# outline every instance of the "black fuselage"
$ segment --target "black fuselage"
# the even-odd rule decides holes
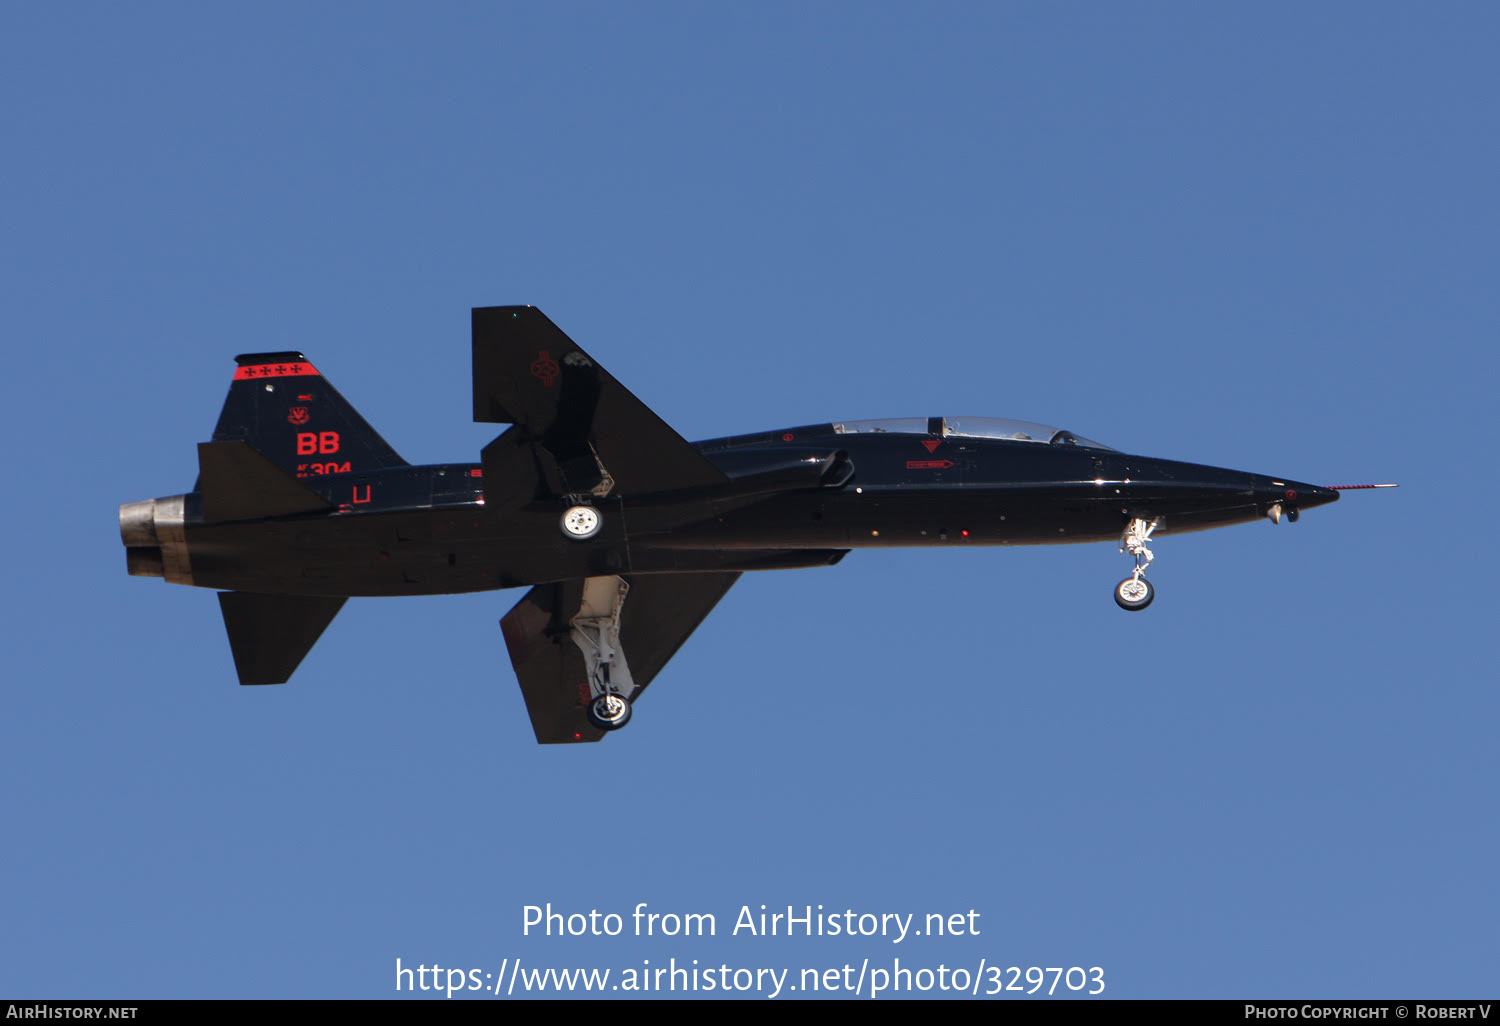
[[[204,522],[197,492],[184,499],[183,522],[192,585],[265,594],[363,596],[435,594],[488,590],[603,575],[771,569],[832,564],[850,549],[900,546],[1025,545],[1117,540],[1131,519],[1159,520],[1158,534],[1199,530],[1260,519],[1275,505],[1292,512],[1336,500],[1337,491],[1256,474],[1127,454],[1087,445],[908,433],[843,434],[825,424],[696,443],[696,448],[731,479],[728,485],[638,496],[612,494],[587,500],[603,514],[603,531],[585,542],[564,537],[557,524],[567,501],[554,499],[499,508],[487,503],[480,464],[413,465],[353,474],[314,464],[298,478],[336,507],[326,512],[250,521]]]

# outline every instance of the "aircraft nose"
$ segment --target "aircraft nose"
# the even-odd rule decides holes
[[[1340,497],[1338,490],[1302,483],[1289,482],[1284,494],[1285,500],[1291,505],[1300,509],[1307,509],[1337,501]]]
[[[1283,512],[1295,519],[1300,511],[1337,501],[1340,493],[1333,489],[1285,479],[1274,479],[1266,477],[1257,477],[1255,491],[1258,502],[1272,519],[1278,519]]]

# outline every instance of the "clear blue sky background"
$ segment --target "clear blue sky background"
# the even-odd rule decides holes
[[[1102,966],[1110,997],[1493,996],[1497,988],[1495,569],[1498,13],[1484,4],[1075,5],[94,4],[0,6],[0,310],[7,528],[0,766],[0,995],[33,997],[394,996],[395,962],[475,969],[685,964],[788,968],[860,967]],[[469,422],[469,308],[534,303],[690,439],[842,418],[968,413],[1055,422],[1122,449],[1332,484],[1399,480],[1303,517],[1163,540],[1148,614],[1122,614],[1108,594],[1129,563],[1110,546],[855,553],[834,569],[745,576],[659,678],[626,732],[585,749],[537,747],[495,623],[521,593],[350,602],[287,687],[239,689],[213,594],[126,576],[116,505],[189,488],[239,352],[302,349],[413,463],[473,459],[494,430]],[[741,905],[884,913],[979,912],[979,937],[888,939],[730,937]],[[523,937],[523,905],[716,914],[719,935],[705,939]]]

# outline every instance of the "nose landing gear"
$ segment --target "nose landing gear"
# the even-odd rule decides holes
[[[1131,611],[1137,611],[1146,608],[1154,600],[1154,587],[1145,578],[1132,576],[1120,582],[1114,590],[1115,601],[1121,608]]]
[[[1135,567],[1132,575],[1119,583],[1114,590],[1114,601],[1123,609],[1130,611],[1140,611],[1150,605],[1154,598],[1154,588],[1143,576],[1154,559],[1154,555],[1146,545],[1160,520],[1146,521],[1140,518],[1133,518],[1122,535],[1120,551],[1129,553],[1135,559]]]

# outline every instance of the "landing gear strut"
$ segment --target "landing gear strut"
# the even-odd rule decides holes
[[[578,614],[570,620],[570,636],[582,652],[587,667],[590,696],[585,712],[588,719],[598,729],[609,731],[620,729],[629,722],[632,710],[631,700],[636,688],[621,647],[620,636],[620,617],[630,585],[618,576],[589,578],[585,580],[583,598]]]
[[[1135,559],[1135,566],[1132,576],[1120,582],[1114,589],[1114,599],[1120,607],[1129,611],[1140,611],[1150,605],[1154,598],[1154,587],[1143,577],[1154,556],[1146,544],[1160,521],[1154,520],[1148,522],[1140,518],[1133,518],[1122,535],[1120,551],[1129,553]]]

